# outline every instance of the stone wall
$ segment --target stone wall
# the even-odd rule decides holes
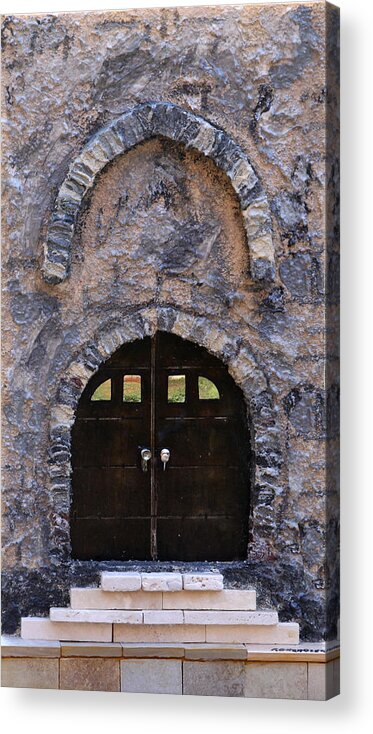
[[[38,614],[65,602],[71,583],[95,583],[100,569],[114,564],[71,562],[69,545],[70,433],[79,396],[91,375],[121,344],[163,329],[201,344],[223,360],[246,396],[255,462],[247,562],[216,564],[232,588],[256,584],[260,604],[277,605],[281,620],[300,621],[304,640],[334,635],[338,606],[338,348],[338,95],[338,10],[323,2],[253,6],[185,8],[8,17],[3,20],[3,182],[3,382],[3,610],[5,631],[16,631],[20,615]],[[186,564],[157,563],[157,568],[178,569]]]

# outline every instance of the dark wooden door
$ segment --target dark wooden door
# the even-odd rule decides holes
[[[173,335],[161,332],[155,336],[123,346],[92,378],[81,398],[72,437],[73,487],[71,534],[74,558],[102,560],[234,560],[246,557],[248,536],[250,450],[245,406],[242,394],[223,364],[204,349]],[[141,451],[148,448],[152,455],[148,462],[141,461]],[[163,463],[160,452],[166,448],[170,459]]]

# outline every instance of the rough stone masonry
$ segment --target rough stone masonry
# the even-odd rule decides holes
[[[3,186],[3,623],[5,632],[17,631],[21,615],[46,614],[50,607],[67,603],[69,585],[97,583],[101,568],[154,568],[154,562],[125,564],[72,561],[70,552],[69,511],[71,496],[70,435],[78,400],[90,376],[121,344],[164,329],[201,344],[224,361],[246,398],[254,462],[248,555],[244,562],[206,564],[222,572],[230,588],[257,587],[259,604],[277,607],[281,621],[300,621],[303,640],[335,636],[338,607],[338,268],[339,253],[338,170],[338,9],[324,2],[274,4],[94,12],[5,17],[2,24]],[[184,564],[156,563],[157,570],[201,569],[205,564]]]

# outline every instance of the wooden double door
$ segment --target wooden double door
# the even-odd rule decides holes
[[[203,348],[168,333],[158,332],[155,336],[124,345],[99,370],[88,384],[80,400],[72,435],[73,491],[71,511],[71,537],[73,556],[80,559],[111,560],[232,560],[245,558],[247,554],[250,470],[250,453],[246,411],[242,393],[222,363]]]

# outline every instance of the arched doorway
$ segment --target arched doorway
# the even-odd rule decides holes
[[[223,561],[243,559],[247,555],[250,470],[250,445],[245,402],[242,394],[222,362],[198,345],[165,332],[158,332],[153,336],[124,345],[103,365],[89,382],[80,399],[72,435],[73,493],[71,511],[71,537],[73,556],[83,560],[136,560]]]

